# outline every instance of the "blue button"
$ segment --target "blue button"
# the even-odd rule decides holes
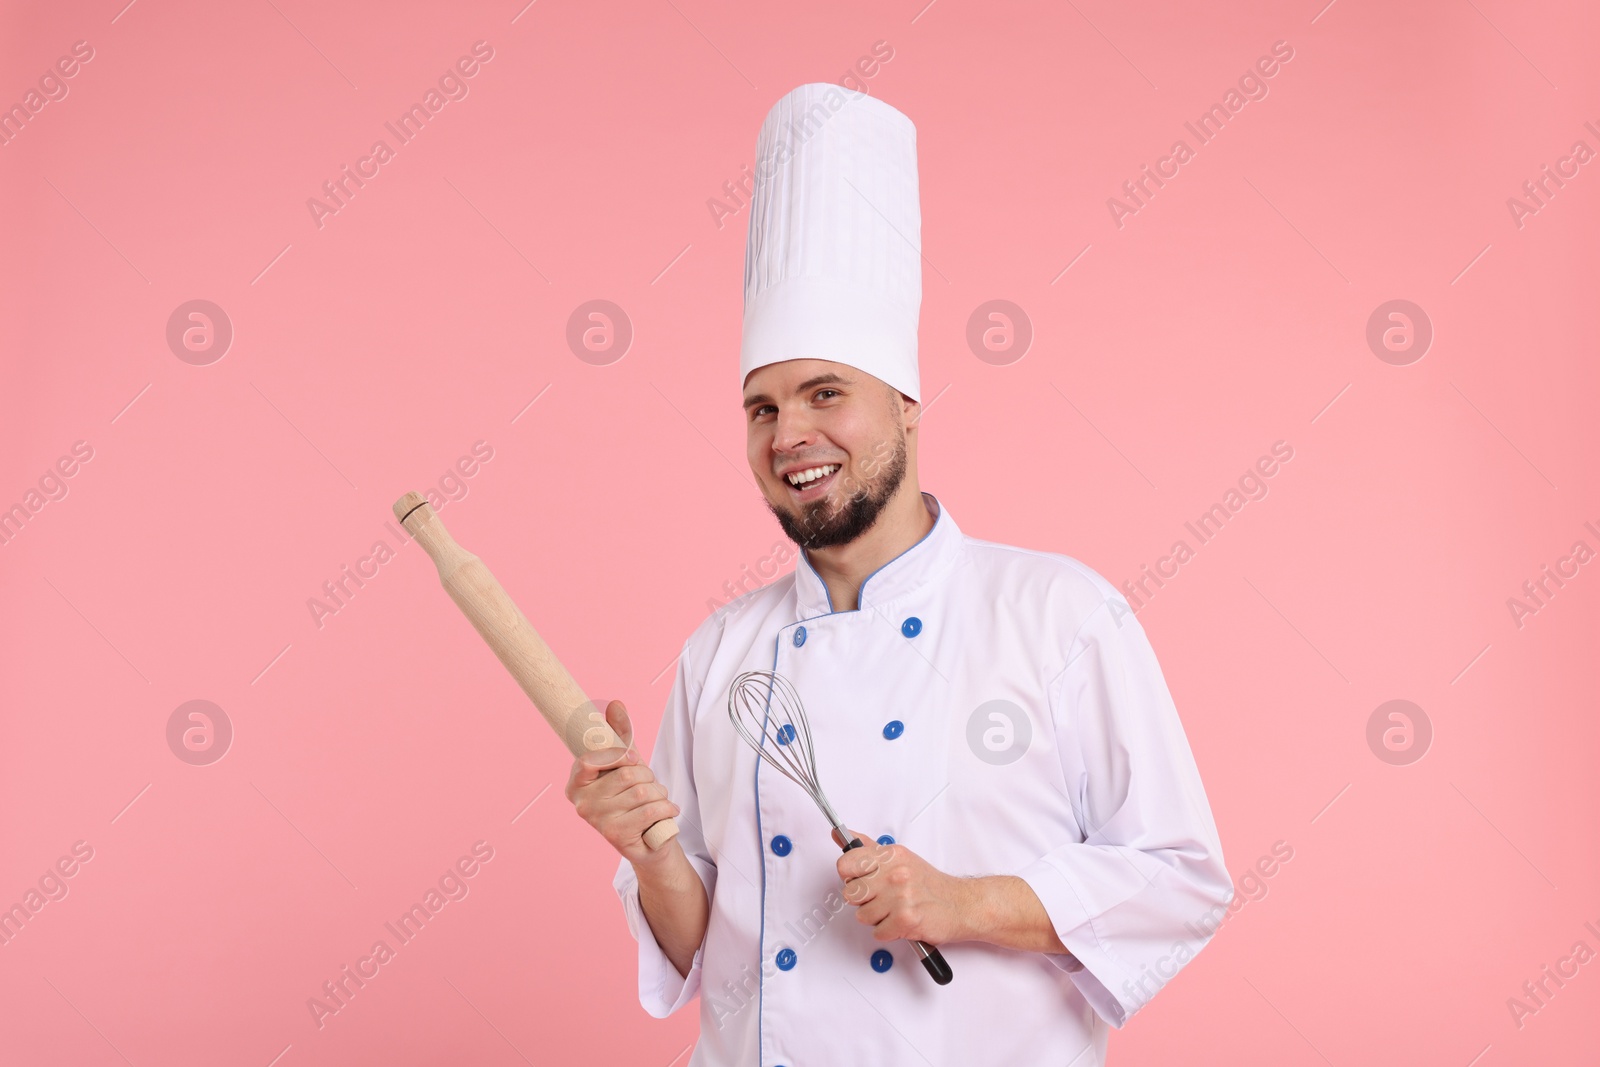
[[[899,720],[892,720],[883,727],[882,733],[885,739],[892,740],[899,737],[904,732],[904,724]]]
[[[795,728],[790,724],[784,724],[777,730],[777,738],[779,744],[787,745],[795,739],[796,735]]]
[[[792,949],[786,948],[779,951],[776,955],[775,962],[779,969],[785,971],[791,970],[795,965],[797,961],[796,953]]]
[[[876,839],[878,844],[883,845],[891,845],[895,843],[895,838],[892,836],[887,834],[883,834]]]
[[[903,635],[908,638],[914,638],[919,634],[922,628],[922,621],[918,618],[914,616],[907,618],[903,623],[901,629]]]
[[[785,835],[780,834],[773,837],[771,841],[771,848],[774,853],[779,856],[786,856],[791,852],[792,846],[791,840]]]
[[[807,636],[806,628],[802,625],[797,628],[793,636],[793,643],[795,647],[799,647],[804,644]]]
[[[871,965],[874,970],[880,973],[888,971],[893,966],[893,956],[888,950],[880,949],[873,953],[871,960]]]

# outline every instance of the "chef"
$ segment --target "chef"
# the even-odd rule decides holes
[[[964,533],[948,507],[918,485],[920,221],[914,124],[873,96],[828,84],[804,84],[777,101],[760,130],[747,246],[740,379],[750,467],[781,529],[802,549],[794,571],[716,611],[686,640],[650,761],[634,751],[625,707],[613,700],[606,715],[628,748],[586,754],[574,764],[566,796],[622,856],[614,882],[637,947],[640,1003],[661,1018],[699,998],[700,1034],[689,1067],[837,1067],[851,1064],[1086,1065],[1103,1063],[1108,1029],[1123,1026],[1202,946],[1233,893],[1205,792],[1154,651],[1123,596],[1096,571],[1069,556],[979,540]],[[866,846],[845,853],[810,796],[757,758],[728,720],[728,690],[739,673],[773,669],[792,681],[810,717],[818,773],[830,803]],[[912,940],[938,946],[955,977],[942,987],[920,965]],[[681,832],[658,852],[641,844],[645,828],[670,815]],[[1020,491],[1040,491],[1036,465],[1009,470]]]

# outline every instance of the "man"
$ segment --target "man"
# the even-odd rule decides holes
[[[586,754],[574,764],[566,796],[622,856],[614,884],[639,947],[639,996],[645,1009],[662,1018],[700,995],[701,1034],[690,1067],[871,1064],[1101,1064],[1109,1027],[1121,1027],[1204,943],[1213,913],[1232,893],[1203,787],[1152,648],[1124,599],[1101,575],[1070,557],[970,539],[918,480],[920,247],[914,128],[904,114],[867,95],[820,84],[801,86],[775,104],[760,132],[746,263],[746,309],[740,368],[750,467],[783,531],[803,549],[795,571],[712,614],[686,642],[650,765],[633,752],[625,708],[613,700],[606,715],[629,749]],[[867,846],[843,854],[813,802],[796,784],[760,765],[728,720],[731,681],[749,669],[774,669],[793,682],[810,716],[817,767],[830,802]],[[919,964],[910,939],[939,946],[955,978],[937,986]],[[681,833],[657,852],[641,844],[644,830],[674,816]]]

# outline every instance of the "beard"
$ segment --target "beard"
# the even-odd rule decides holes
[[[850,543],[870,529],[902,484],[908,468],[905,434],[901,434],[891,457],[874,478],[843,490],[848,494],[843,505],[836,508],[830,497],[803,506],[798,516],[767,501],[768,506],[789,538],[802,548],[817,549],[834,547]]]

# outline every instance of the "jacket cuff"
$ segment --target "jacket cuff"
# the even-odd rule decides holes
[[[1092,920],[1070,875],[1047,856],[1036,861],[1016,873],[1038,896],[1059,939],[1068,950],[1068,954],[1045,953],[1045,957],[1059,969],[1067,974],[1095,1012],[1111,1026],[1120,1029],[1138,1008],[1138,1004],[1124,1004],[1111,990],[1117,978],[1127,970],[1106,949],[1094,929]]]
[[[629,931],[638,944],[639,1001],[646,1012],[654,1018],[665,1018],[693,999],[700,989],[705,938],[695,953],[687,976],[681,975],[659,945],[642,910],[637,879],[631,865],[623,859],[615,886],[623,906]],[[710,885],[706,864],[694,856],[685,854],[705,887]]]

